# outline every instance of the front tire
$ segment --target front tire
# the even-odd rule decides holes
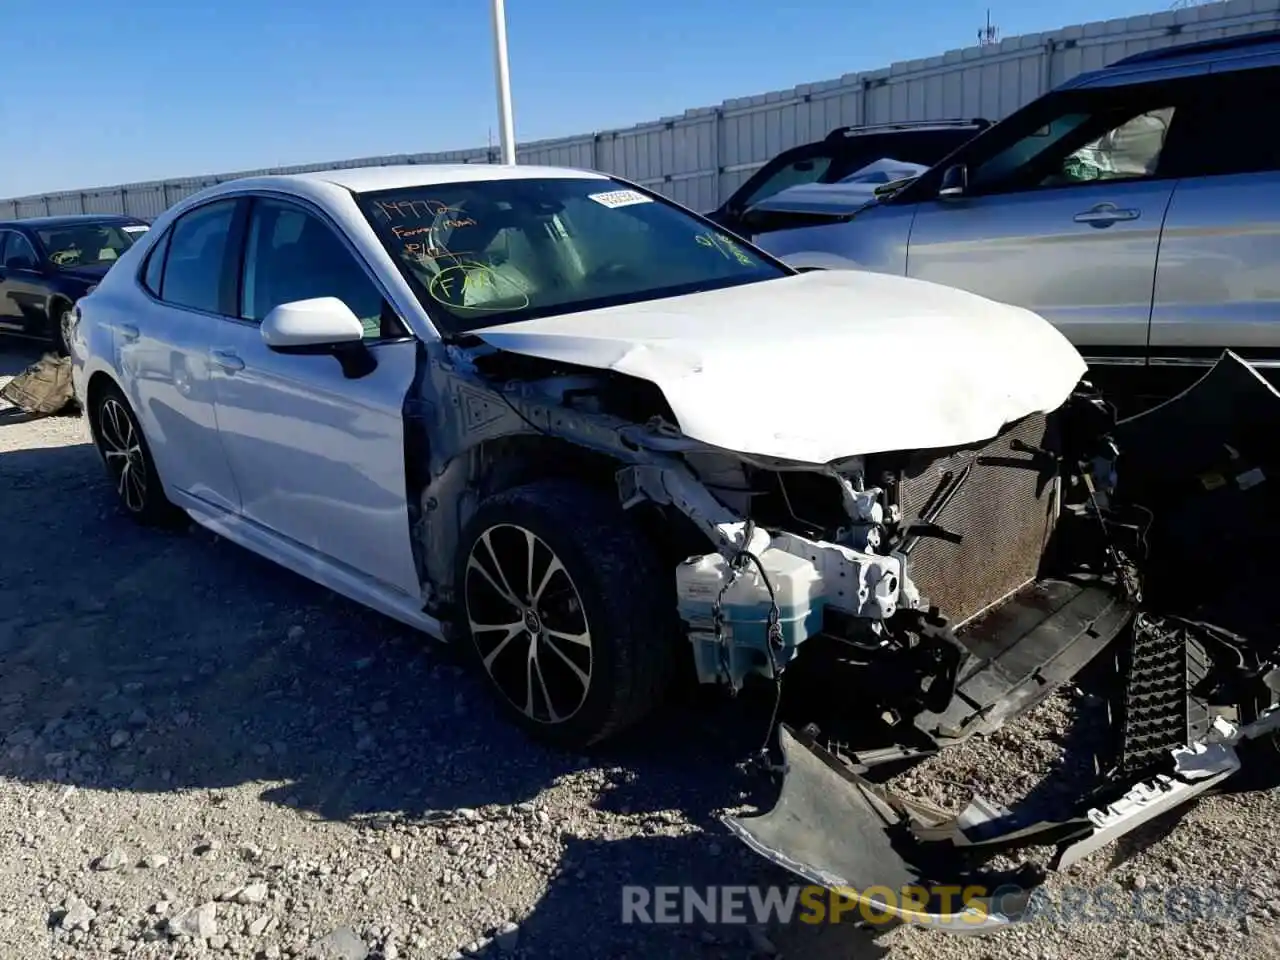
[[[486,678],[505,712],[534,738],[566,749],[582,749],[611,737],[645,716],[661,699],[669,677],[677,630],[673,575],[662,570],[655,550],[615,499],[571,481],[538,481],[495,495],[482,503],[462,534],[456,570],[459,640],[466,655]]]
[[[178,522],[183,514],[166,497],[149,448],[140,426],[124,395],[115,387],[107,387],[97,397],[91,414],[95,444],[105,464],[119,503],[124,512],[138,523],[150,526],[170,526]]]

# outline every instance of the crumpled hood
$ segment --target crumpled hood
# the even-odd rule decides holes
[[[772,281],[616,307],[518,322],[472,331],[489,345],[519,354],[619,372],[653,382],[662,390],[684,434],[697,440],[736,452],[814,463],[885,451],[956,446],[991,438],[1008,422],[1062,405],[1086,370],[1085,361],[1061,333],[1035,313],[933,283],[863,271],[815,271]]]

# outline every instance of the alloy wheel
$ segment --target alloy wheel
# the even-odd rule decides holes
[[[129,511],[136,514],[144,511],[147,504],[147,490],[146,458],[141,447],[140,437],[127,410],[115,397],[107,397],[99,407],[98,433],[104,458],[120,499]]]
[[[500,692],[529,719],[542,724],[561,724],[580,711],[591,687],[593,659],[592,637],[578,588],[554,550],[533,532],[514,524],[496,524],[486,529],[471,545],[464,573],[464,603],[471,636],[484,669]]]

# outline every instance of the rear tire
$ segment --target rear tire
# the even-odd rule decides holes
[[[122,510],[135,521],[145,526],[176,526],[185,519],[185,514],[167,499],[143,432],[125,396],[115,386],[107,386],[96,397],[91,414],[92,431],[96,446],[104,462]]]
[[[460,539],[455,579],[458,602],[458,638],[464,655],[485,676],[505,713],[534,738],[562,748],[583,749],[619,733],[651,711],[665,693],[678,632],[673,575],[662,568],[655,550],[615,499],[572,481],[542,480],[495,495],[481,503]]]

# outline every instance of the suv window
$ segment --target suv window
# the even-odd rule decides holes
[[[222,313],[221,294],[229,237],[237,204],[236,199],[212,202],[185,214],[171,228],[160,293],[163,301],[179,306],[211,313]]]
[[[789,187],[813,183],[835,183],[880,159],[891,159],[907,163],[932,166],[977,134],[975,126],[957,126],[918,130],[904,129],[878,133],[853,133],[794,148],[775,157],[746,181],[725,206],[740,211]]]
[[[757,184],[748,183],[749,190],[745,190],[734,199],[734,205],[743,208],[767,198],[783,190],[794,186],[818,182],[831,167],[835,158],[833,150],[823,151],[806,148],[803,154],[789,160],[779,157],[784,162],[779,166],[769,165],[761,171],[765,176]]]
[[[1189,110],[1186,125],[1180,129],[1179,148],[1182,155],[1177,160],[1178,174],[1182,176],[1208,176],[1280,170],[1280,125],[1274,122],[1277,117],[1277,99],[1280,95],[1280,68],[1270,67],[1236,71],[1205,77]]]
[[[7,241],[3,243],[2,251],[3,255],[3,266],[9,269],[34,269],[39,261],[33,246],[25,236],[15,231],[5,231]]]
[[[976,195],[1062,187],[1105,180],[1141,179],[1164,175],[1166,163],[1165,144],[1171,129],[1183,119],[1183,108],[1189,88],[1186,81],[1145,85],[1127,89],[1106,89],[1071,91],[1050,95],[996,127],[957,159],[969,165],[969,191]]]
[[[396,334],[394,330],[384,331],[384,321],[390,324],[390,311],[381,292],[357,262],[352,253],[327,224],[295,204],[268,199],[256,199],[251,213],[246,252],[240,311],[242,319],[260,321],[276,306],[293,301],[329,296],[342,300],[363,323],[367,340]]]

